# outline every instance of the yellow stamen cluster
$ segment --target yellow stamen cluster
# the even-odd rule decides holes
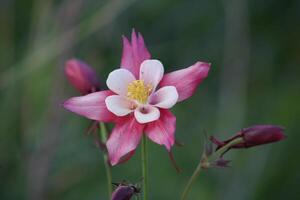
[[[152,87],[149,85],[145,85],[144,81],[142,80],[136,80],[132,82],[128,85],[127,92],[128,99],[129,98],[135,100],[136,100],[141,103],[146,103],[149,95],[151,93]]]

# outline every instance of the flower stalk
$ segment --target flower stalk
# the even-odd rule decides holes
[[[147,139],[145,135],[145,133],[142,139],[141,151],[141,155],[142,168],[143,186],[142,184],[143,191],[143,200],[147,200],[148,198],[148,161],[147,144]]]
[[[192,185],[200,174],[202,170],[202,163],[200,162],[193,173],[184,189],[183,193],[182,194],[180,199],[183,200],[187,199],[187,196],[190,190]]]
[[[205,150],[204,152],[201,160],[193,173],[184,189],[182,194],[181,196],[181,200],[186,200],[189,192],[190,191],[193,184],[197,178],[200,174],[203,169],[205,169],[209,168],[214,161],[215,160],[222,156],[231,146],[241,143],[243,140],[242,138],[238,138],[234,140],[233,140],[222,147],[210,155],[206,155]]]
[[[107,152],[104,152],[103,155],[104,162],[105,168],[107,179],[107,186],[109,199],[111,199],[112,189],[112,181],[111,168],[109,162],[109,160]],[[103,143],[106,143],[108,135],[108,133],[106,125],[102,122],[100,122],[100,136]]]

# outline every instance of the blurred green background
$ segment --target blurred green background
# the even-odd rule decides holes
[[[173,111],[177,117],[176,138],[186,146],[174,148],[175,158],[184,172],[177,174],[170,162],[164,148],[151,142],[149,151],[150,199],[178,199],[183,187],[199,161],[202,150],[204,131],[224,139],[236,132],[241,128],[256,124],[278,124],[286,127],[288,139],[280,143],[244,150],[231,152],[227,157],[233,161],[229,169],[212,169],[202,174],[194,186],[188,199],[207,200],[300,199],[300,163],[299,150],[300,130],[299,126],[300,118],[300,0],[283,1],[277,0],[226,0],[222,1],[176,0],[129,1],[121,0],[110,1],[90,0],[0,0],[0,198],[4,200],[26,199],[45,200],[107,199],[104,167],[101,154],[95,146],[92,138],[84,135],[89,121],[63,109],[60,104],[69,97],[78,95],[66,80],[63,73],[64,62],[68,59],[74,57],[82,59],[94,67],[101,78],[104,86],[107,75],[112,70],[119,67],[121,51],[121,35],[130,36],[132,27],[142,32],[152,56],[162,61],[167,71],[171,71],[188,66],[199,60],[212,63],[210,74],[191,99],[176,105]],[[131,182],[135,182],[141,179],[140,156],[139,149],[133,158],[125,164],[113,168],[113,180],[117,182],[125,179]]]

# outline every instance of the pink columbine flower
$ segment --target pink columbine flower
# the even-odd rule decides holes
[[[84,62],[80,60],[76,59],[71,59],[66,62],[65,67],[65,74],[72,86],[82,94],[88,94],[92,92],[98,91],[100,86],[100,83],[94,70],[88,65]]]
[[[132,155],[137,147],[144,133],[153,141],[158,144],[163,145],[170,151],[175,141],[175,135],[176,117],[168,110],[177,103],[184,100],[192,96],[197,87],[208,74],[210,68],[210,64],[203,62],[197,62],[193,65],[187,68],[170,73],[164,74],[164,68],[161,62],[155,59],[150,59],[150,54],[145,45],[142,35],[132,31],[131,44],[126,37],[123,37],[123,53],[121,63],[121,68],[115,70],[110,73],[106,82],[109,90],[97,92],[79,97],[74,97],[68,100],[64,103],[64,107],[73,112],[91,119],[104,122],[114,122],[115,126],[107,142],[107,147],[110,161],[112,165],[116,164]]]

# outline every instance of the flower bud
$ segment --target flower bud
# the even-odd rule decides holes
[[[136,187],[135,185],[123,183],[118,183],[120,184],[112,183],[117,186],[117,187],[113,193],[112,192],[112,196],[111,200],[129,200],[135,195],[139,194],[140,192],[140,188]]]
[[[98,91],[100,86],[100,85],[99,81],[95,72],[92,68],[82,61],[75,59],[71,59],[66,62],[65,67],[65,73],[69,81],[73,86],[76,89],[82,94],[86,94]]]
[[[254,146],[266,144],[276,142],[285,139],[286,137],[284,133],[284,129],[283,128],[279,126],[269,125],[258,125],[243,129],[242,129],[240,133],[243,138],[243,143],[235,145],[237,146],[233,148],[246,148]]]
[[[247,148],[259,145],[261,145],[275,142],[280,141],[286,138],[285,133],[284,135],[284,130],[282,127],[273,125],[257,125],[246,128],[245,128],[229,139],[224,141],[220,141],[213,137],[209,138],[213,143],[217,145],[217,149],[221,148],[222,147],[232,141],[239,138],[242,138],[242,141],[240,143],[232,145],[230,148]]]

